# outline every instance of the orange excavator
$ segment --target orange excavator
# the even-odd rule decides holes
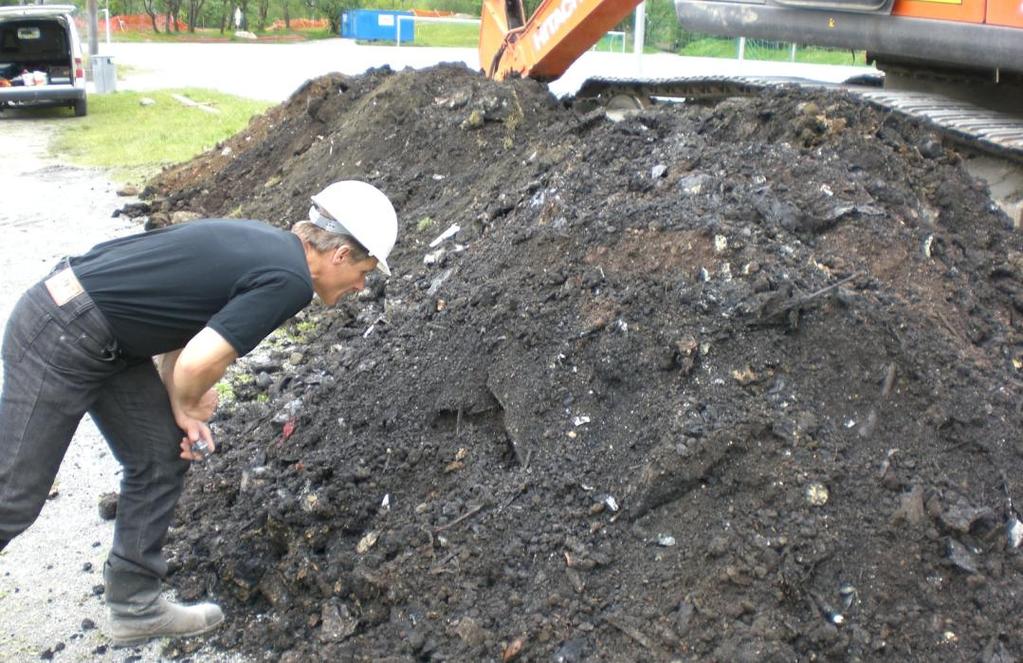
[[[607,32],[630,14],[642,0],[543,0],[531,17],[526,17],[522,0],[484,0],[482,7],[479,50],[480,64],[488,77],[501,80],[513,74],[545,81],[554,80],[563,74],[574,61],[593,45]]]
[[[687,30],[731,37],[743,37],[862,50],[885,74],[886,87],[938,92],[1017,115],[1023,113],[1023,3],[1016,0],[674,0],[679,20]]]
[[[972,72],[992,84],[1023,78],[1023,3],[1018,0],[674,0],[679,19],[686,30],[732,37],[744,37],[863,50],[868,51],[868,59],[884,64],[899,64],[914,71],[937,70]],[[543,0],[531,17],[526,17],[522,0],[483,0],[479,48],[481,66],[489,77],[500,80],[512,73],[542,80],[553,80],[560,76],[577,58],[640,4],[640,0]]]

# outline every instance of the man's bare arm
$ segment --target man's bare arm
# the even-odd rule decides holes
[[[205,395],[224,374],[228,365],[238,357],[233,347],[218,333],[207,326],[193,337],[183,349],[160,356],[158,360],[158,369],[170,396],[172,406],[176,413],[180,413],[192,419],[207,420],[210,414],[202,402]]]

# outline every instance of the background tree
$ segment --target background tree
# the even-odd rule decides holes
[[[231,19],[232,10],[234,6],[233,0],[222,0],[220,4],[220,19],[219,23],[220,29],[220,34],[223,35],[228,24]]]
[[[146,13],[150,18],[154,33],[159,33],[156,17],[157,17],[157,13],[156,0],[142,0],[143,6]]]
[[[363,4],[361,0],[317,0],[316,7],[319,14],[328,20],[330,32],[337,35],[340,31],[341,14],[345,11],[361,8]]]
[[[188,30],[191,34],[195,32],[196,24],[199,19],[202,10],[206,0],[188,0],[188,13],[187,18],[188,26]]]
[[[270,5],[270,0],[258,0],[257,11],[258,12],[257,29],[259,32],[263,32],[266,27],[266,23]]]
[[[172,30],[175,32],[179,32],[177,23],[180,12],[181,4],[182,0],[164,0],[165,20],[165,32],[169,34]]]

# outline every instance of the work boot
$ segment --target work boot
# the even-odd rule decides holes
[[[120,614],[110,611],[110,634],[114,645],[121,646],[135,645],[154,638],[165,637],[181,637],[194,636],[209,632],[219,626],[225,619],[220,607],[212,603],[204,603],[188,606],[177,604],[160,597],[143,615],[132,615]]]

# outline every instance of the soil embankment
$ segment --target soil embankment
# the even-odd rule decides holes
[[[337,178],[367,178],[393,198],[403,225],[391,263],[395,275],[332,312],[313,307],[292,324],[290,336],[256,354],[235,384],[236,402],[217,420],[224,451],[194,471],[170,545],[178,572],[171,578],[185,598],[216,597],[232,615],[214,641],[224,648],[277,653],[284,660],[720,660],[1014,660],[1019,655],[1023,560],[1010,543],[1008,495],[1023,500],[1019,392],[1023,348],[1023,245],[954,151],[925,129],[834,94],[779,90],[756,97],[654,109],[617,123],[559,102],[531,80],[494,84],[459,66],[317,79],[221,147],[160,177],[154,223],[177,211],[262,218],[283,226],[306,215],[309,194]],[[436,247],[428,244],[453,222],[462,230]]]

